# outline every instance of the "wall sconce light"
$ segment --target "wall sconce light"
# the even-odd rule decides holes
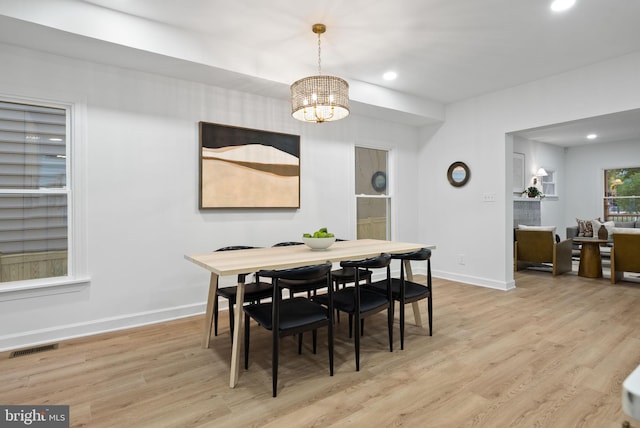
[[[548,174],[545,169],[541,167],[538,170],[534,176],[533,179],[533,184],[534,186],[538,184],[538,177],[541,177],[548,176]]]

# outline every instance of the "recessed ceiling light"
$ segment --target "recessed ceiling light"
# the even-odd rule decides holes
[[[589,134],[587,135],[587,139],[588,139],[592,140],[597,138],[597,134]]]
[[[550,7],[552,11],[558,12],[567,10],[568,9],[575,5],[576,0],[556,0],[554,1],[553,1]]]
[[[397,73],[394,71],[388,71],[383,74],[383,78],[386,80],[390,81],[391,80],[395,80],[397,77]]]

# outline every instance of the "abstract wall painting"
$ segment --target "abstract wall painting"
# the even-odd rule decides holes
[[[300,208],[300,136],[263,131],[204,122],[200,122],[200,186],[199,205],[200,209],[230,208]]]

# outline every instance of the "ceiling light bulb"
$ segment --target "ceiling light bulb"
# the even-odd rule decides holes
[[[551,10],[552,10],[556,12],[564,11],[570,8],[574,5],[576,0],[556,0],[552,2],[551,6]]]
[[[588,136],[587,134],[587,139],[588,139],[592,140],[597,138],[597,134],[589,134]]]
[[[391,80],[395,80],[397,77],[397,73],[394,71],[388,71],[383,74],[383,78],[386,80],[390,81]]]

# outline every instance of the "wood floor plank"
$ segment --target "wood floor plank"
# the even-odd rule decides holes
[[[452,427],[619,427],[624,418],[620,406],[621,383],[640,362],[640,283],[626,281],[611,287],[608,278],[593,280],[570,274],[554,277],[545,272],[523,271],[516,273],[516,289],[506,292],[434,279],[434,334],[412,324],[413,314],[408,305],[404,351],[400,351],[397,319],[394,327],[395,351],[388,352],[385,314],[367,318],[361,346],[361,372],[355,372],[353,343],[348,337],[346,317],[336,326],[335,376],[329,377],[325,332],[319,332],[318,354],[312,354],[310,335],[305,335],[302,355],[298,355],[296,338],[284,339],[280,359],[278,398],[271,398],[271,333],[252,325],[249,371],[241,370],[238,386],[230,390],[228,380],[231,346],[226,314],[220,316],[219,336],[212,338],[212,348],[201,348],[202,316],[63,342],[54,350],[13,358],[0,354],[0,404],[69,404],[72,427],[281,427],[406,426]]]

